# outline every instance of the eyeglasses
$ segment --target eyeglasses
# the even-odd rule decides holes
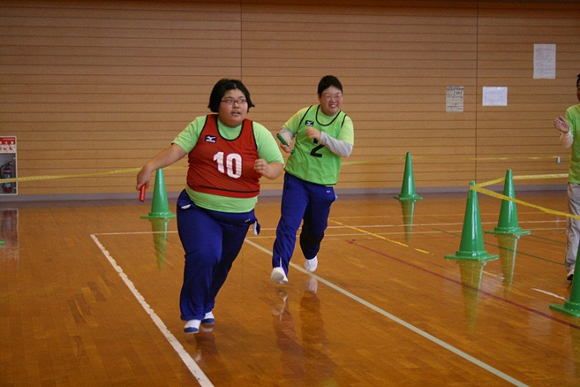
[[[231,98],[227,98],[220,101],[228,105],[233,105],[234,103],[238,103],[238,105],[246,104],[247,103],[247,99],[245,98],[241,98],[235,99]]]
[[[338,100],[342,99],[342,93],[338,93],[333,95],[329,94],[323,94],[324,99],[329,102],[333,100]]]

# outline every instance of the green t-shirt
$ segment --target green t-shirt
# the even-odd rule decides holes
[[[565,117],[570,125],[570,130],[574,138],[572,146],[571,158],[569,168],[569,182],[577,184],[580,184],[580,104],[569,107],[566,111]]]
[[[315,139],[307,138],[306,127],[311,126],[332,137],[350,144],[354,145],[353,121],[342,111],[331,117],[323,114],[320,110],[320,105],[314,105],[307,108],[303,108],[291,117],[283,126],[295,134],[294,153],[289,156],[285,169],[290,174],[303,180],[320,185],[335,185],[338,181],[338,177],[341,166],[342,157],[334,153],[327,147],[318,143]]]
[[[257,201],[257,196],[253,198],[235,198],[197,192],[186,186],[186,190],[192,201],[199,207],[222,212],[240,213],[249,212],[254,208]],[[262,125],[254,121],[253,124],[253,131],[258,153],[258,157],[264,159],[269,163],[273,162],[284,163],[282,155],[277,144],[269,130]],[[206,121],[206,116],[201,116],[194,119],[172,142],[178,145],[187,153],[191,152],[197,143],[201,132]],[[218,129],[221,136],[229,140],[233,140],[239,136],[242,126],[231,128],[224,125],[218,120]]]

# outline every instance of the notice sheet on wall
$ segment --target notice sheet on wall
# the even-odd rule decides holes
[[[482,96],[483,94],[482,103],[483,106],[507,106],[507,87],[488,87],[484,86]]]
[[[461,86],[447,86],[446,91],[446,112],[463,112],[464,96],[464,88]]]
[[[556,44],[534,44],[534,62],[533,79],[555,79],[556,75]]]

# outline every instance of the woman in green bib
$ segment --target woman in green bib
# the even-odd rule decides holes
[[[319,104],[301,109],[286,122],[280,131],[283,141],[282,149],[290,155],[286,163],[281,210],[281,217],[276,230],[276,239],[274,244],[271,279],[278,283],[287,283],[288,267],[293,253],[298,229],[303,221],[300,237],[300,246],[305,258],[305,268],[309,271],[314,272],[318,264],[317,256],[326,228],[331,205],[336,199],[333,186],[337,183],[341,165],[342,157],[350,156],[354,143],[353,122],[341,109],[343,98],[343,86],[335,76],[327,75],[321,79],[318,85],[318,96]]]
[[[560,141],[565,148],[572,148],[572,153],[570,161],[569,170],[568,194],[569,200],[568,205],[570,213],[574,215],[580,215],[580,141],[578,140],[580,135],[580,103],[569,107],[566,111],[565,117],[561,116],[557,117],[554,121],[554,127],[561,132]],[[565,263],[566,275],[568,280],[573,280],[575,269],[580,236],[580,221],[568,217],[567,234],[567,243]],[[576,80],[576,97],[580,102],[580,73]]]

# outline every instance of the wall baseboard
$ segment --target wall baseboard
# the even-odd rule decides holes
[[[48,195],[7,195],[4,197],[0,194],[0,201],[4,203],[11,202],[29,202],[52,201],[81,201],[104,200],[134,200],[138,203],[138,192],[133,193],[117,193],[95,194],[70,194]],[[336,189],[337,195],[398,195],[401,189],[393,188],[377,188],[373,189]],[[419,195],[428,194],[437,194],[458,193],[467,192],[468,185],[460,187],[429,187],[416,190]],[[517,187],[517,192],[540,191],[566,191],[566,184],[558,184],[556,185],[524,185]],[[279,190],[263,190],[260,195],[262,197],[280,197],[283,191]],[[490,187],[485,187],[493,191],[501,193],[503,190],[503,184]],[[167,192],[168,199],[175,199],[179,194],[179,192]],[[149,201],[152,197],[152,193],[146,197]]]

